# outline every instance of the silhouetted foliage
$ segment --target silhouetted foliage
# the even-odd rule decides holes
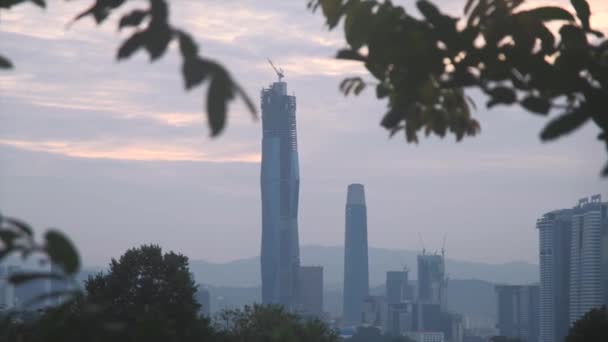
[[[490,338],[490,342],[523,342],[521,339],[517,338],[508,337],[504,336],[494,336]]]
[[[388,108],[381,123],[393,136],[402,129],[408,142],[418,142],[418,131],[443,137],[450,131],[459,142],[465,135],[476,135],[480,128],[478,122],[472,117],[470,108],[474,105],[464,92],[465,88],[478,88],[488,97],[487,107],[517,104],[531,113],[546,116],[552,111],[560,111],[560,115],[549,122],[540,134],[542,141],[549,141],[570,133],[589,121],[593,121],[602,131],[598,138],[608,147],[608,44],[602,33],[592,29],[589,24],[590,10],[586,0],[571,0],[579,20],[565,8],[550,6],[521,10],[522,0],[467,0],[464,9],[464,16],[460,18],[441,13],[440,9],[430,1],[420,0],[416,2],[421,18],[410,15],[400,6],[393,5],[390,1],[358,0],[309,0],[309,8],[315,10],[320,7],[330,29],[336,28],[342,19],[347,48],[337,52],[337,58],[362,62],[375,81],[377,99],[388,98]],[[344,94],[358,94],[371,83],[357,77],[345,79],[340,86]],[[550,22],[559,22],[559,30],[553,31],[546,25]],[[602,173],[608,176],[608,164]]]
[[[347,342],[414,342],[413,340],[405,336],[395,336],[387,334],[382,333],[379,328],[371,326],[366,327],[362,326],[357,328],[356,333],[350,338],[344,340]]]
[[[218,316],[216,326],[224,333],[226,338],[230,341],[265,342],[281,341],[300,342],[314,341],[319,342],[329,342],[338,341],[338,337],[334,331],[330,330],[327,325],[317,320],[308,320],[287,312],[280,306],[274,306],[255,305],[251,306],[246,306],[242,309],[227,310],[223,312]]]
[[[176,341],[204,341],[217,340],[208,320],[199,316],[200,305],[195,300],[196,287],[188,267],[188,258],[172,252],[162,253],[161,247],[145,245],[139,248],[130,249],[117,260],[111,260],[109,271],[89,278],[85,283],[86,292],[60,306],[48,309],[37,319],[27,322],[11,324],[12,337],[16,334],[22,338],[23,342],[50,342],[113,341],[117,342],[138,341],[159,342]]]
[[[586,313],[582,318],[575,322],[570,329],[567,337],[566,338],[566,342],[603,342],[608,341],[608,311],[605,306],[602,308],[593,309]]]
[[[44,242],[40,243],[35,240],[33,228],[24,221],[17,219],[0,215],[0,262],[9,255],[20,255],[24,259],[34,255],[45,257],[41,260],[47,261],[56,266],[48,271],[24,271],[9,275],[9,282],[16,286],[31,281],[42,279],[52,279],[74,285],[76,281],[74,277],[80,271],[80,260],[78,252],[70,240],[58,230],[50,229],[44,234]],[[60,290],[55,292],[43,293],[25,304],[26,307],[31,304],[51,298],[71,296],[79,292],[76,290]]]
[[[244,91],[234,80],[228,71],[220,63],[200,56],[198,45],[188,33],[173,26],[169,21],[169,8],[167,0],[148,0],[149,6],[145,9],[137,9],[122,15],[118,25],[119,29],[130,28],[134,31],[119,47],[116,57],[119,61],[130,57],[139,50],[145,50],[148,54],[152,63],[164,55],[171,41],[176,40],[179,45],[182,58],[182,73],[185,89],[190,90],[209,80],[206,109],[208,122],[212,136],[217,136],[225,127],[228,103],[238,96],[242,99],[252,114],[256,116],[256,107]],[[91,16],[97,24],[101,24],[114,12],[124,5],[128,0],[96,0],[92,6],[79,14],[74,18],[73,22]],[[0,8],[8,9],[15,5],[28,2],[32,2],[41,7],[46,7],[46,0],[0,0]],[[7,69],[13,67],[12,61],[0,55],[0,69]]]

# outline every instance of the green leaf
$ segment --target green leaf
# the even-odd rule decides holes
[[[34,280],[45,279],[62,279],[61,275],[55,273],[41,272],[25,272],[21,273],[11,274],[8,279],[10,283],[14,285],[18,285],[29,282]]]
[[[525,15],[530,17],[539,21],[548,21],[557,20],[574,21],[573,15],[569,12],[562,8],[554,6],[546,6],[532,9],[527,11],[520,12],[516,15]]]
[[[550,121],[545,127],[541,133],[541,140],[546,141],[553,140],[561,136],[569,133],[582,126],[589,118],[589,116],[584,107],[582,107],[570,113],[565,114],[558,117]]]
[[[0,69],[9,69],[13,68],[13,65],[11,61],[4,57],[0,55]]]
[[[572,4],[577,14],[577,17],[581,20],[582,26],[587,30],[591,29],[590,28],[590,17],[591,13],[589,5],[586,0],[571,0],[571,4]]]
[[[521,105],[528,110],[534,113],[545,115],[549,112],[551,105],[550,101],[546,98],[533,96],[528,96],[521,101]]]
[[[130,13],[122,17],[119,23],[119,29],[129,26],[139,26],[149,13],[148,11],[142,10],[135,10]]]
[[[46,246],[46,250],[52,262],[62,267],[66,274],[71,275],[76,273],[80,266],[79,256],[72,242],[60,232],[55,230],[50,230],[45,234]]]
[[[212,136],[216,136],[221,133],[225,126],[226,118],[227,102],[233,98],[233,83],[226,71],[218,65],[215,73],[208,90],[207,99],[207,113],[208,123],[210,127]]]
[[[373,1],[365,1],[360,3],[358,2],[352,3],[348,8],[346,15],[344,27],[345,35],[347,41],[353,49],[351,50],[356,50],[367,43],[372,27],[373,20],[372,11],[373,7],[377,4]]]
[[[326,22],[330,29],[333,29],[338,24],[341,17],[343,13],[343,7],[340,0],[320,0],[322,11],[326,19]]]
[[[135,52],[144,45],[144,41],[145,33],[143,32],[136,32],[122,44],[118,51],[117,58],[119,60],[123,59],[128,58]]]

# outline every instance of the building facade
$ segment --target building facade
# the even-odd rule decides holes
[[[412,300],[409,297],[410,292],[409,290],[408,275],[408,271],[404,270],[405,271],[388,271],[386,274],[386,300],[388,304],[398,304],[405,300]]]
[[[356,325],[360,323],[363,311],[364,301],[369,295],[368,247],[367,232],[367,216],[364,189],[363,185],[359,184],[352,184],[348,186],[345,220],[345,240],[343,306],[343,321],[345,325]]]
[[[321,319],[323,315],[323,266],[301,266],[299,273],[299,300],[298,311],[301,315],[309,317],[315,317]]]
[[[442,312],[447,312],[447,279],[445,275],[445,266],[444,255],[433,254],[431,255],[423,254],[417,256],[418,274],[418,300],[420,303],[431,304],[435,304],[439,305]]]
[[[261,97],[263,135],[262,144],[261,181],[262,215],[261,273],[262,281],[262,303],[267,304],[281,304],[288,310],[294,310],[297,299],[297,288],[299,265],[298,215],[299,181],[299,170],[296,123],[296,98],[287,94],[287,84],[279,80],[267,88],[262,90]]]
[[[606,286],[606,278],[608,271],[605,256],[607,252],[606,237],[607,203],[601,203],[601,195],[595,195],[589,199],[585,198],[580,200],[578,206],[573,209],[572,219],[570,259],[570,312],[569,319],[571,324],[580,318],[587,312],[594,308],[598,308],[606,304],[606,298],[608,290]]]
[[[497,298],[497,327],[500,336],[504,336],[512,338],[517,338],[525,342],[538,342],[539,338],[539,325],[540,291],[539,286],[535,285],[520,286],[516,285],[500,285],[495,287]]]
[[[539,342],[547,342],[564,341],[568,331],[570,306],[569,298],[570,286],[570,256],[572,229],[572,210],[568,209],[554,211],[544,214],[542,218],[538,219],[536,225],[539,235],[540,295],[540,313]]]

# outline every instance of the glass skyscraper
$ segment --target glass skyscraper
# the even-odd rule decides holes
[[[369,295],[368,249],[366,207],[364,189],[363,185],[359,184],[350,184],[348,188],[345,218],[345,244],[344,267],[343,314],[344,325],[355,325],[361,322],[364,306],[364,302]]]
[[[288,310],[294,310],[297,302],[297,287],[299,266],[298,213],[299,174],[296,125],[296,98],[287,94],[287,84],[280,79],[268,88],[263,89],[261,93],[262,120],[263,128],[261,178],[262,218],[261,269],[262,283],[262,303],[267,304],[281,304]]]

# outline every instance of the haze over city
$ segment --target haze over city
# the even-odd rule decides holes
[[[98,28],[89,19],[65,28],[75,13],[66,2],[56,2],[44,11],[29,5],[3,14],[0,37],[3,52],[19,62],[14,72],[0,75],[0,206],[4,213],[26,218],[37,227],[59,227],[76,242],[86,265],[103,265],[129,247],[143,243],[162,243],[164,248],[178,250],[193,259],[226,261],[259,255],[261,222],[259,189],[261,125],[238,102],[230,107],[229,126],[219,138],[209,139],[201,91],[182,92],[175,44],[165,58],[151,66],[142,52],[127,62],[113,62],[118,32],[109,22]],[[391,139],[378,124],[386,104],[375,99],[372,89],[357,97],[343,97],[337,88],[342,77],[365,74],[359,64],[332,59],[336,50],[345,44],[339,32],[327,32],[320,17],[307,13],[303,2],[291,1],[206,1],[175,5],[171,16],[195,36],[205,54],[222,60],[259,106],[259,91],[277,78],[265,59],[269,57],[284,69],[291,93],[298,97],[298,138],[301,174],[299,231],[301,245],[343,245],[346,186],[351,183],[365,183],[367,197],[369,246],[393,249],[421,250],[420,233],[428,249],[439,249],[445,236],[449,258],[497,263],[515,260],[538,263],[536,219],[550,209],[575,206],[577,198],[601,192],[606,196],[606,183],[598,175],[603,163],[603,148],[596,140],[598,129],[589,125],[567,137],[544,145],[537,136],[547,119],[523,113],[519,108],[500,107],[488,112],[481,97],[473,93],[479,108],[474,113],[482,125],[482,135],[455,144],[453,137],[421,139],[419,145],[407,144],[401,134]],[[608,5],[601,1],[590,1],[594,9],[593,23],[600,30],[608,28]],[[460,2],[451,1],[444,6],[459,11]],[[544,3],[567,4],[567,0]]]

